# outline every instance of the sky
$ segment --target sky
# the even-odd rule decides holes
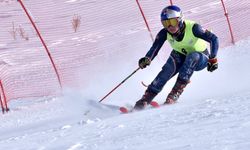
[[[31,3],[27,6],[33,6],[31,10],[40,22],[41,29],[48,29],[49,33],[44,32],[50,48],[60,48],[66,54],[62,62],[67,62],[72,65],[85,62],[67,56],[76,53],[80,46],[89,54],[84,69],[79,69],[82,80],[83,87],[79,88],[68,87],[63,89],[63,96],[50,96],[35,98],[21,98],[9,101],[10,112],[0,116],[0,149],[19,150],[48,150],[52,149],[75,150],[125,150],[129,149],[138,150],[149,150],[153,149],[166,150],[198,150],[202,149],[213,150],[248,150],[250,146],[250,72],[247,68],[250,64],[250,38],[246,38],[239,41],[234,45],[227,46],[219,49],[218,55],[219,69],[210,74],[206,69],[194,73],[190,83],[181,96],[178,103],[154,109],[149,108],[143,111],[126,114],[119,113],[119,106],[130,106],[140,99],[146,89],[141,83],[149,84],[160,70],[168,56],[169,50],[164,46],[157,57],[147,69],[140,70],[124,83],[101,103],[97,102],[137,68],[137,62],[139,58],[144,56],[152,43],[145,28],[140,26],[143,22],[138,23],[137,18],[140,14],[134,18],[127,18],[131,21],[119,23],[125,19],[113,18],[112,31],[110,26],[105,26],[104,30],[97,31],[87,30],[89,34],[82,36],[83,28],[76,34],[67,34],[70,29],[66,28],[61,33],[51,26],[47,26],[41,23],[47,19],[38,15],[47,7],[49,12],[54,14],[49,8],[54,7],[54,1],[48,1],[48,5],[36,11],[37,5]],[[29,43],[24,43],[20,38],[13,42],[13,39],[1,40],[0,46],[2,51],[1,59],[12,67],[9,67],[14,70],[19,68],[24,71],[31,66],[44,66],[46,59],[38,59],[30,65],[28,61],[23,61],[37,56],[38,50],[43,48],[38,44],[38,40],[34,40],[32,34]],[[55,12],[55,18],[69,18],[69,16],[63,16],[63,6],[74,6],[78,12],[81,8],[79,4],[90,4],[85,1],[71,0],[59,4]],[[173,77],[166,85],[162,91],[155,100],[162,104],[175,81]],[[13,73],[17,79],[26,78],[25,73],[18,71]],[[96,2],[92,1],[98,8],[102,7],[105,1]],[[20,10],[16,11],[17,4],[9,5],[14,14]],[[43,76],[49,78],[52,73],[42,70]],[[90,29],[95,25],[88,22],[86,27]],[[3,19],[5,23],[18,16]],[[96,48],[96,51],[86,51],[88,48]],[[90,42],[86,49],[82,43]],[[19,50],[24,50],[29,57],[23,54]],[[83,13],[88,12],[89,9],[80,11]],[[46,84],[51,82],[55,80],[46,80]],[[123,1],[124,5],[128,5],[128,1]],[[120,30],[125,28],[130,26],[129,30]],[[161,28],[155,25],[154,30]],[[105,53],[97,53],[102,49]],[[2,28],[1,32],[8,34]],[[6,7],[3,14],[7,13]],[[88,17],[89,21],[95,20]],[[17,53],[21,55],[9,55]]]

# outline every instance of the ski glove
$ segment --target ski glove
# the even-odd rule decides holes
[[[218,68],[218,63],[217,58],[209,58],[207,66],[207,70],[211,72],[212,72]]]
[[[149,64],[150,66],[151,61],[150,58],[146,57],[144,57],[140,59],[138,65],[139,63],[139,67],[142,69],[146,68]]]

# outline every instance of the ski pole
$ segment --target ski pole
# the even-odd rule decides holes
[[[141,68],[139,67],[134,71],[120,83],[107,94],[98,102],[101,102],[113,92],[121,85],[134,74]]]

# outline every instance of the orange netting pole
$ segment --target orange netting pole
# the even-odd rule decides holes
[[[3,96],[3,98],[0,93],[0,97],[1,103],[2,111],[4,114],[4,111],[8,112],[9,110],[7,102],[7,100],[4,89],[2,83],[2,82],[0,79],[0,84],[1,92]]]
[[[173,4],[172,0],[170,0],[170,5],[174,5]]]
[[[22,1],[23,0],[18,0],[20,3],[25,12],[33,26],[37,33],[47,53],[54,69],[59,83],[61,88],[62,88],[62,84],[58,71],[54,62],[48,48],[43,39],[38,29],[35,24],[35,23],[32,18],[28,11],[24,5]]]
[[[235,44],[234,35],[233,37],[233,32],[230,22],[229,18],[228,13],[223,0],[221,0],[222,5],[225,13],[225,15],[227,19],[228,24],[231,37],[232,43]]]
[[[147,20],[145,16],[142,8],[139,2],[139,0],[136,0],[138,6],[142,16],[146,25],[148,31],[149,31],[151,39],[152,39],[153,42],[154,40],[154,38],[150,28],[148,24]]]
[[[3,115],[4,113],[4,108],[1,95],[0,93],[0,102]]]

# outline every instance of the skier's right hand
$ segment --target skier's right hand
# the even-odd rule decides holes
[[[211,58],[208,60],[207,69],[208,71],[212,72],[218,68],[218,63],[217,58]]]
[[[149,64],[150,66],[151,61],[150,58],[146,57],[144,57],[140,59],[138,65],[139,63],[139,67],[142,69],[146,68]]]

